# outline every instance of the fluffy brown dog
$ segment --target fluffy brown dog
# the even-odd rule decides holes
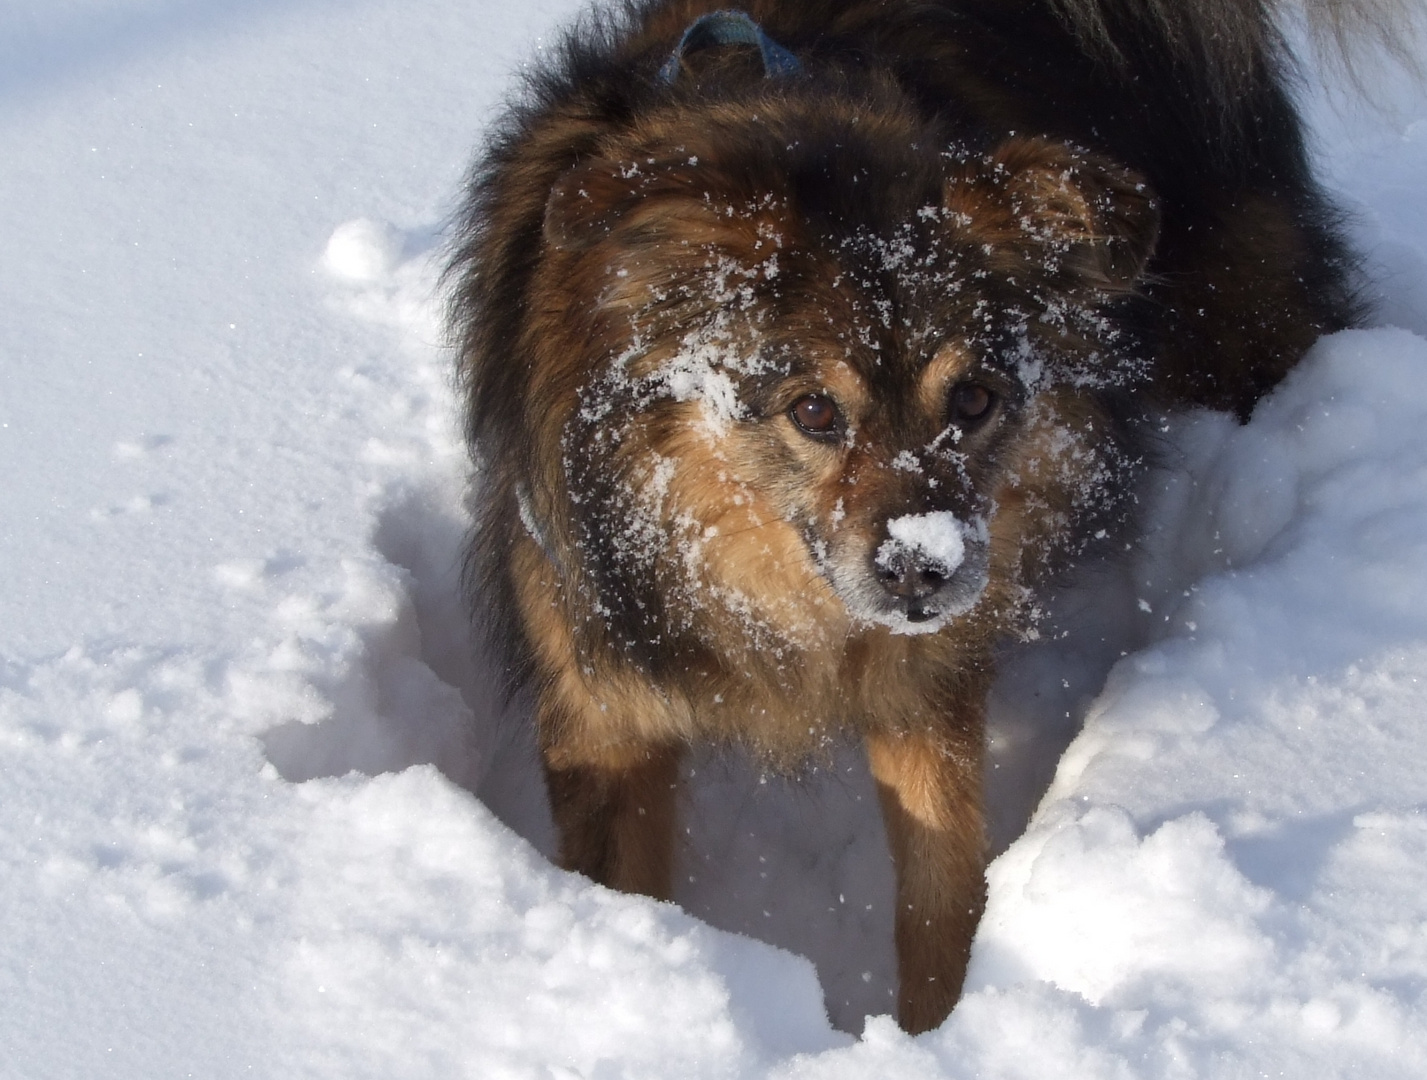
[[[899,1021],[911,1032],[937,1026],[956,1000],[983,897],[983,710],[997,640],[1026,626],[1048,577],[1091,544],[1123,539],[1149,418],[1160,407],[1200,404],[1246,412],[1319,334],[1355,320],[1344,250],[1306,165],[1298,122],[1279,76],[1279,49],[1260,0],[996,0],[752,2],[744,15],[692,0],[655,0],[584,22],[531,84],[475,172],[452,266],[453,319],[484,506],[471,552],[472,578],[516,685],[530,688],[564,865],[619,889],[669,895],[680,749],[693,739],[736,740],[784,768],[850,732],[865,741],[898,874]]]

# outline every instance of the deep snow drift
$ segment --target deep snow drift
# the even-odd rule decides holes
[[[1244,428],[1214,414],[1176,417],[1165,432],[1165,466],[1146,487],[1152,535],[1118,564],[1088,571],[1035,644],[1019,652],[997,690],[992,785],[998,851],[966,997],[941,1031],[910,1040],[891,1024],[890,870],[867,774],[853,752],[798,786],[761,777],[738,759],[707,755],[692,763],[679,908],[607,892],[549,866],[550,827],[525,730],[497,717],[492,677],[473,656],[455,586],[466,477],[434,302],[436,237],[480,130],[519,62],[573,5],[233,0],[75,0],[0,13],[0,228],[9,256],[0,267],[0,453],[9,477],[0,523],[4,621],[0,650],[0,1075],[20,1077],[312,1076],[329,1077],[1046,1077],[1423,1076],[1427,1066],[1427,366],[1427,258],[1427,97],[1385,84],[1381,111],[1310,99],[1328,180],[1357,214],[1353,228],[1378,265],[1384,324],[1325,340]]]

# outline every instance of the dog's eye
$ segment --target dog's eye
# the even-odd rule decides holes
[[[971,382],[957,384],[951,391],[950,404],[953,422],[963,425],[974,425],[987,418],[993,410],[996,400],[994,392],[980,384]]]
[[[840,417],[839,411],[835,403],[827,396],[820,394],[810,394],[797,399],[789,409],[789,414],[798,427],[808,434],[817,435],[829,435],[836,431]]]

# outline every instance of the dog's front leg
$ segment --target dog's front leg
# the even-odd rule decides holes
[[[868,758],[878,789],[897,877],[895,937],[899,968],[898,1019],[903,1028],[913,1034],[939,1026],[957,1000],[963,982],[970,946],[985,900],[985,856],[982,805],[982,733],[979,721],[968,732],[888,734],[867,738]]]
[[[584,753],[571,753],[569,747],[551,747],[545,751],[546,776],[553,815],[559,837],[561,867],[582,873],[611,888],[667,900],[671,892],[676,816],[676,791],[680,754],[677,747],[644,744]]]

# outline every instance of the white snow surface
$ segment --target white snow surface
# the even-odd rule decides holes
[[[472,149],[519,66],[574,6],[430,0],[55,0],[0,9],[0,220],[8,257],[0,265],[0,453],[8,479],[0,522],[0,914],[0,1077],[667,1078],[1427,1076],[1427,340],[1427,96],[1379,75],[1376,110],[1319,89],[1307,101],[1326,180],[1354,213],[1353,231],[1377,269],[1383,327],[1326,338],[1245,427],[1206,413],[1167,424],[1163,466],[1146,485],[1150,537],[1061,596],[1039,642],[1014,653],[993,699],[990,898],[963,1000],[941,1030],[910,1039],[891,1023],[890,874],[869,778],[854,751],[795,784],[710,753],[691,761],[678,907],[612,893],[550,866],[551,828],[527,729],[498,706],[492,673],[475,654],[456,589],[467,477],[434,295],[438,237]]]

